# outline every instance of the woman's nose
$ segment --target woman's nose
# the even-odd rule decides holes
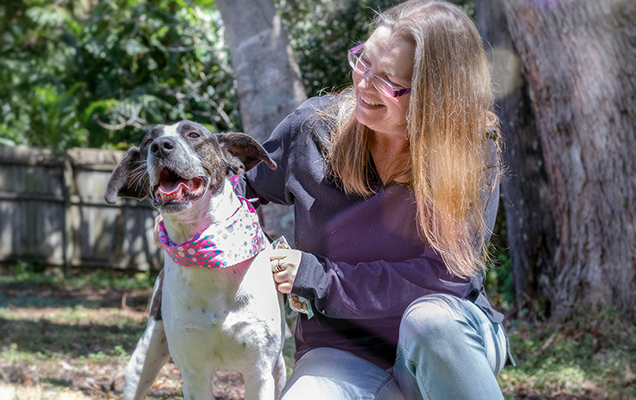
[[[358,79],[358,87],[367,88],[371,87],[372,85],[372,78],[373,78],[371,74],[367,69],[362,76]]]

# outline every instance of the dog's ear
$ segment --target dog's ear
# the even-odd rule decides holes
[[[143,200],[147,195],[147,186],[144,181],[144,177],[146,173],[145,164],[141,164],[141,157],[139,148],[133,146],[124,156],[118,164],[110,177],[104,197],[107,203],[111,204],[115,204],[118,197],[129,197]]]
[[[276,169],[277,165],[271,158],[265,149],[253,138],[247,134],[235,132],[236,133],[226,133],[218,134],[217,138],[221,148],[228,157],[233,171],[238,174],[248,171],[257,166],[260,162],[264,162],[270,169]]]

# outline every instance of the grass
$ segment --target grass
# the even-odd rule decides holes
[[[512,321],[508,329],[512,347],[517,355],[518,367],[505,369],[499,378],[500,385],[518,396],[520,391],[532,392],[545,397],[624,400],[636,399],[636,329],[620,321],[615,312],[610,312],[588,320],[581,319],[560,325],[526,323],[519,321]],[[520,397],[509,396],[509,400]]]
[[[29,262],[20,261],[13,267],[6,271],[0,282],[3,286],[10,284],[14,285],[24,283],[31,285],[38,284],[47,285],[53,285],[67,289],[74,290],[78,290],[89,285],[94,288],[145,289],[152,289],[159,271],[132,272],[126,271],[118,271],[102,269],[93,269],[87,270],[91,273],[84,273],[80,270],[76,270],[71,276],[66,276],[58,269],[54,268],[46,269],[43,263],[37,260]]]
[[[0,277],[0,359],[0,398],[9,400],[56,399],[105,399],[120,398],[123,385],[123,371],[134,346],[145,328],[147,303],[156,274],[98,270],[80,271],[66,277],[57,271],[42,271],[32,264],[20,264],[9,271],[5,270]],[[511,320],[506,323],[518,367],[506,367],[498,379],[506,399],[545,399],[636,400],[636,329],[623,323],[617,313],[610,310],[591,319],[582,319],[559,325]],[[149,394],[150,399],[181,399],[181,377],[173,363],[167,363]],[[215,387],[217,399],[242,399],[242,382],[240,374],[229,372],[217,374]],[[508,280],[505,269],[498,269],[498,276],[488,278],[493,286],[498,280],[500,289]],[[293,344],[289,340],[284,351],[290,367]],[[505,304],[511,299],[499,295],[495,302]]]
[[[36,264],[21,264],[0,274],[0,341],[0,400],[66,399],[104,399],[121,398],[124,369],[133,350],[146,325],[147,319],[146,308],[157,273],[132,273],[120,271],[90,270],[78,271],[68,277],[55,270],[40,270]],[[180,373],[171,361],[162,370],[147,397],[154,399],[182,399]],[[220,400],[241,399],[243,395],[242,377],[237,372],[221,372],[215,376],[215,397]],[[285,347],[288,364],[292,363],[293,344],[289,340]]]
[[[145,302],[144,290],[119,289],[114,292],[108,290],[104,281],[98,283],[95,277],[87,280],[87,274],[66,279],[55,273],[50,275],[34,274],[29,279],[20,266],[0,279],[0,329],[4,334],[0,342],[0,398],[9,400],[28,399],[106,399],[121,382],[121,372],[131,351],[143,329],[145,316],[141,310],[135,310],[133,305]],[[121,300],[123,293],[130,293],[130,308],[121,309]]]

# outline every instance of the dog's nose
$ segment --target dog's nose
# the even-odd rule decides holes
[[[175,148],[175,143],[173,139],[169,137],[165,137],[163,138],[159,138],[153,141],[150,150],[153,155],[160,158],[164,158],[170,154]]]

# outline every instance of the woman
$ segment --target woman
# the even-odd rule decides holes
[[[411,0],[391,8],[377,18],[377,27],[368,40],[349,51],[354,89],[341,95],[310,99],[285,119],[263,145],[280,167],[273,171],[263,165],[249,171],[236,190],[261,201],[295,206],[295,249],[275,250],[270,263],[279,292],[302,296],[309,301],[315,315],[300,314],[295,328],[296,362],[282,399],[503,399],[496,378],[508,356],[501,314],[491,309],[483,289],[483,257],[495,219],[498,201],[499,135],[493,113],[488,65],[478,32],[470,19],[457,7],[441,0]]]
[[[295,206],[295,250],[276,250],[271,266],[279,292],[299,295],[310,301],[315,316],[299,315],[295,331],[296,363],[282,399],[503,399],[496,378],[508,356],[501,315],[490,307],[483,290],[483,255],[495,221],[498,199],[499,135],[493,113],[488,65],[479,34],[470,18],[454,5],[443,1],[411,0],[391,8],[377,18],[377,27],[368,40],[349,51],[354,89],[346,94],[310,99],[281,123],[264,145],[280,167],[274,171],[262,166],[246,174],[245,195],[265,201]]]

